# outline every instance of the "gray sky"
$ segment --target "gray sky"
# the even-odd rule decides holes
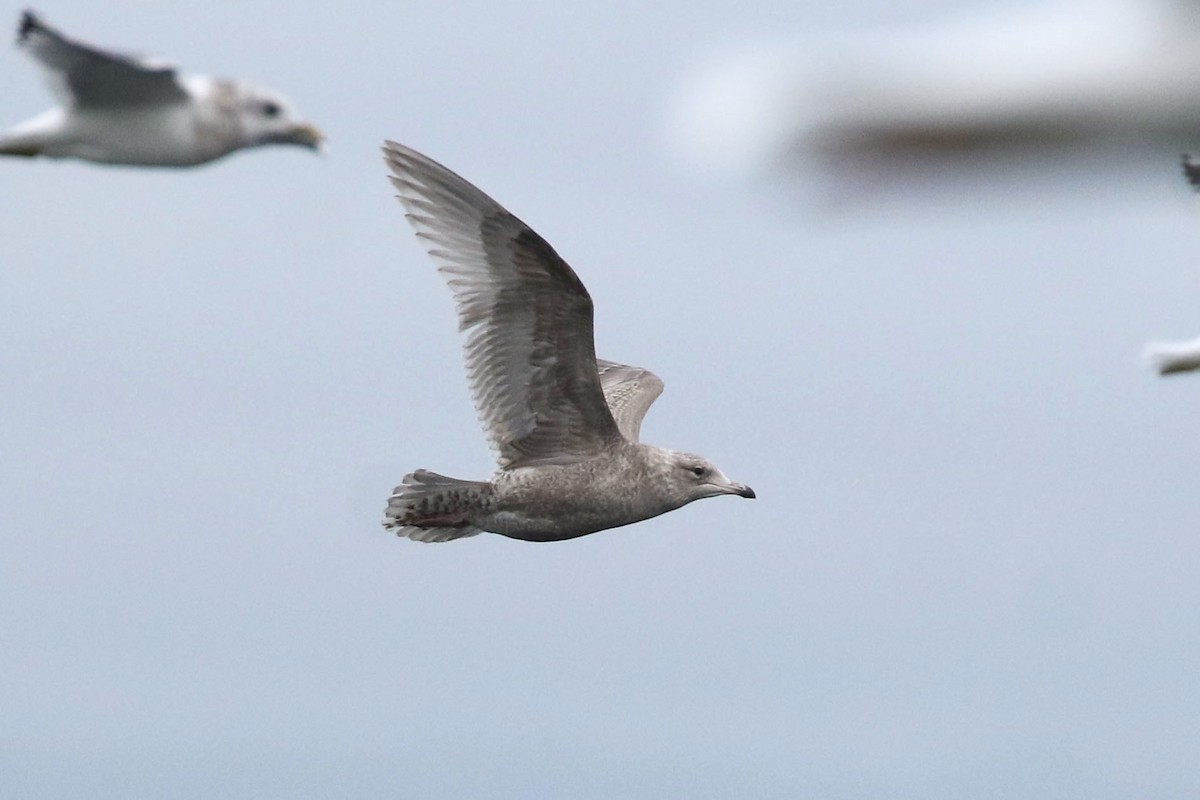
[[[0,634],[0,794],[15,797],[534,797],[1107,798],[1193,796],[1200,790],[1200,581],[1198,380],[1156,380],[1137,361],[1145,340],[1196,336],[1200,208],[1169,159],[1141,171],[1041,173],[1024,189],[961,186],[930,200],[897,193],[836,215],[789,199],[777,184],[691,175],[664,147],[662,109],[681,73],[710,47],[869,19],[882,22],[957,5],[929,0],[830,9],[769,2],[605,4],[410,1],[352,9],[312,3],[170,6],[140,2],[43,4],[46,20],[86,40],[170,57],[186,70],[251,78],[281,90],[331,137],[327,158],[281,148],[239,154],[204,169],[170,172],[23,160],[0,161]],[[560,544],[533,545],[489,535],[437,546],[398,541],[379,526],[388,491],[413,467],[483,478],[493,467],[463,376],[450,294],[401,217],[377,150],[384,137],[417,147],[473,181],[544,235],[579,272],[596,300],[598,353],[655,370],[668,385],[642,428],[647,442],[701,452],[758,491],[758,501],[710,500],[648,522]],[[0,125],[17,123],[52,104],[31,62],[0,47]]]

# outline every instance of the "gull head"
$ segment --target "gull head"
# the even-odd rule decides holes
[[[753,489],[746,485],[729,480],[720,469],[702,456],[689,453],[671,451],[668,463],[668,480],[672,488],[687,498],[684,502],[688,502],[718,495],[735,495],[753,500],[756,496]]]
[[[325,138],[321,131],[312,123],[299,119],[282,96],[261,88],[241,86],[237,103],[237,108],[244,135],[249,146],[265,144],[287,144],[298,145],[320,153]]]

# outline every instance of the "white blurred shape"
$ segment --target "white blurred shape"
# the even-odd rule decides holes
[[[881,166],[906,157],[951,156],[997,146],[1075,146],[1101,140],[1140,140],[1148,136],[1186,143],[1186,134],[1200,135],[1200,3],[1195,0],[1065,0],[1020,8],[965,12],[929,24],[889,30],[848,32],[801,41],[764,43],[727,52],[691,70],[669,111],[669,134],[674,148],[693,166],[712,171],[756,171],[788,155],[811,159],[825,166]]]
[[[1143,358],[1147,365],[1154,369],[1161,375],[1167,375],[1183,372],[1194,371],[1200,369],[1200,338],[1179,342],[1150,342],[1143,351]]]

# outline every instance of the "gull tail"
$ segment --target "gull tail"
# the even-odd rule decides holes
[[[405,476],[401,485],[396,487],[385,511],[384,527],[395,531],[399,536],[422,542],[442,542],[478,534],[482,531],[469,522],[472,512],[482,509],[492,491],[491,483],[461,480],[421,469]]]

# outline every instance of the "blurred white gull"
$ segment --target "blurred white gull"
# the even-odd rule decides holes
[[[1170,139],[1175,154],[1200,136],[1200,0],[1064,0],[1017,8],[964,11],[936,22],[888,30],[848,32],[832,37],[748,47],[695,68],[677,96],[668,121],[674,145],[692,164],[712,170],[756,171],[783,159],[807,157],[824,167],[875,168],[906,158],[952,156],[998,146],[1073,146],[1103,140],[1120,142]]]
[[[1161,375],[1167,375],[1184,372],[1193,371],[1200,369],[1200,337],[1194,340],[1174,342],[1150,342],[1143,351],[1143,358],[1147,365],[1154,369]]]
[[[384,525],[401,536],[424,542],[442,542],[488,531],[531,542],[564,540],[654,517],[700,499],[723,495],[756,496],[750,487],[729,480],[715,465],[700,456],[639,443],[641,420],[664,386],[649,370],[596,359],[593,340],[593,302],[579,277],[543,238],[473,185],[428,157],[395,142],[387,142],[383,152],[407,218],[453,291],[461,331],[468,332],[464,354],[477,411],[498,457],[499,468],[489,481],[460,480],[421,469],[405,476],[388,501]]]
[[[153,166],[190,166],[208,162],[240,149],[268,144],[292,144],[318,150],[323,137],[312,124],[295,119],[283,98],[271,91],[230,80],[178,75],[173,67],[160,62],[109,52],[69,39],[42,22],[32,11],[22,14],[17,43],[40,64],[62,104],[0,135],[0,155],[68,157],[113,164]]]

